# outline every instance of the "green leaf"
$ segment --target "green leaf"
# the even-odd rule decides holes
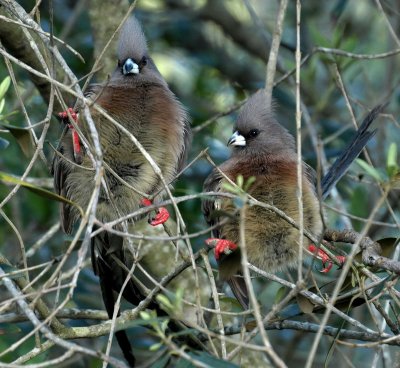
[[[237,186],[241,188],[243,187],[244,180],[243,175],[239,174],[236,179]]]
[[[166,296],[162,294],[158,294],[156,297],[156,300],[163,306],[169,310],[173,310],[174,308],[174,307],[170,301]]]
[[[166,319],[165,320],[161,322],[160,326],[162,331],[165,333],[168,327],[169,321],[170,320]]]
[[[156,351],[160,349],[163,345],[162,343],[155,343],[157,344],[152,344],[154,345],[150,346],[149,350],[152,351]]]
[[[287,287],[283,286],[279,288],[275,295],[274,302],[274,304],[276,304],[280,302],[284,297],[287,293]]]
[[[140,317],[144,320],[147,321],[151,319],[151,317],[149,313],[145,311],[141,311],[140,313]]]
[[[1,123],[0,126],[4,128],[9,130],[12,135],[17,141],[19,145],[25,156],[29,158],[33,155],[34,149],[32,142],[32,138],[30,129],[23,128],[14,126],[7,124]]]
[[[352,287],[356,287],[354,286],[358,285],[358,280],[355,273],[353,271],[351,274],[351,283]]]
[[[368,195],[368,190],[363,186],[359,185],[353,190],[349,206],[349,211],[352,215],[357,216],[363,218],[368,217],[370,210],[370,206],[369,201],[364,200]],[[359,232],[363,227],[364,223],[356,219],[352,219],[351,221],[354,229]]]
[[[325,47],[330,47],[332,46],[331,42],[320,29],[315,26],[314,24],[310,24],[307,28],[311,35],[311,39],[312,39],[314,44],[318,46]]]
[[[393,142],[392,142],[389,147],[388,153],[387,156],[387,167],[386,167],[389,178],[390,178],[397,174],[399,170],[399,168],[397,164],[397,145]]]
[[[0,84],[0,100],[2,100],[5,94],[9,88],[11,81],[10,77],[8,75]]]
[[[256,177],[252,176],[250,177],[249,177],[244,185],[243,189],[247,192],[248,190],[251,186],[256,180]]]
[[[223,296],[219,298],[219,299],[221,303],[229,304],[230,310],[234,312],[242,312],[243,310],[243,308],[236,298],[233,297]]]
[[[301,311],[306,314],[311,314],[313,311],[315,305],[307,298],[304,296],[300,294],[299,293],[296,297],[297,302]]]
[[[174,303],[176,307],[178,312],[181,313],[183,309],[183,305],[184,289],[181,287],[180,287],[176,290],[175,294],[175,298]]]
[[[192,336],[192,337],[197,335],[198,331],[196,329],[192,328],[186,328],[180,331],[171,333],[169,336],[174,338],[184,336]]]
[[[16,177],[0,171],[0,181],[7,184],[11,184],[20,185],[25,188],[42,197],[71,205],[78,209],[82,216],[84,213],[81,207],[75,203],[55,193],[37,186],[33,184],[26,182]]]
[[[343,37],[343,35],[345,31],[345,27],[335,27],[332,38],[333,47],[336,48],[344,48],[342,47],[341,46],[342,42],[345,37]]]
[[[238,188],[236,186],[232,185],[231,184],[227,182],[223,182],[222,184],[222,188],[228,192],[235,193],[239,192],[238,191]]]
[[[5,99],[1,99],[3,100],[0,100],[0,114],[3,110],[5,105]]]
[[[358,159],[357,157],[356,162],[366,173],[380,182],[383,182],[383,179],[381,173],[376,169],[364,161],[360,159]]]

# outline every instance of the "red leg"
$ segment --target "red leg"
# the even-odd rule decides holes
[[[213,238],[205,239],[206,245],[214,247],[214,251],[215,259],[218,260],[222,254],[226,254],[227,255],[231,253],[239,247],[234,243],[228,240],[224,239]]]
[[[82,162],[81,146],[79,136],[73,125],[68,123],[69,119],[69,114],[75,122],[78,123],[78,114],[72,109],[74,108],[68,108],[67,110],[62,112],[58,113],[58,115],[64,123],[66,123],[71,131],[72,135],[72,139],[74,156],[76,163],[81,164]]]
[[[168,211],[165,207],[161,207],[157,209],[157,211],[156,216],[149,221],[150,225],[152,226],[156,226],[164,223],[169,219],[170,215]],[[144,206],[149,206],[153,204],[149,199],[145,198],[141,201]]]
[[[73,148],[75,156],[81,153],[81,148],[79,136],[77,132],[73,127],[72,129],[72,134],[73,144]]]

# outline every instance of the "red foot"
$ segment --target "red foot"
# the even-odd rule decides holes
[[[143,205],[147,207],[152,205],[152,203],[149,199],[145,198],[141,200],[142,205]]]
[[[150,225],[153,226],[157,226],[157,225],[165,223],[169,218],[170,216],[168,210],[164,207],[160,207],[155,217],[150,221]]]
[[[78,118],[78,114],[75,112],[73,108],[68,108],[67,110],[62,112],[58,113],[58,115],[63,121],[69,118],[69,116],[70,115],[75,122],[77,122]],[[69,115],[67,114],[69,113]]]
[[[316,246],[312,244],[308,246],[308,250],[313,253],[318,257],[321,258],[322,263],[324,267],[320,272],[323,273],[328,273],[331,269],[333,265],[333,263],[330,257],[322,250],[316,247]],[[346,260],[346,256],[336,256],[337,261],[341,264],[344,264]],[[327,264],[326,266],[325,268],[325,264]]]
[[[346,257],[344,256],[336,256],[337,261],[342,265],[346,262]]]
[[[82,162],[81,146],[79,136],[73,125],[68,123],[69,115],[71,116],[73,120],[77,123],[78,121],[78,114],[72,109],[74,108],[68,108],[67,110],[59,113],[58,114],[62,121],[67,124],[72,133],[73,149],[75,161],[79,164],[83,163]]]
[[[218,261],[222,253],[227,255],[231,253],[239,247],[234,243],[228,240],[224,239],[213,238],[205,239],[205,243],[209,246],[215,247],[214,248],[214,252],[216,261],[217,259]]]
[[[165,207],[160,207],[157,211],[157,213],[155,217],[151,219],[150,220],[149,222],[151,226],[156,226],[164,223],[169,219],[170,215],[168,211]],[[145,206],[149,206],[153,204],[149,199],[145,198],[143,199],[142,200],[142,204]]]

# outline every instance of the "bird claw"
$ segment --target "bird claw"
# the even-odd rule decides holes
[[[170,215],[168,211],[165,207],[159,207],[161,208],[157,209],[157,213],[154,218],[149,218],[149,224],[152,226],[156,226],[164,223],[169,219]],[[145,198],[143,199],[142,200],[142,204],[147,207],[147,206],[151,206],[153,203],[149,199]]]
[[[328,273],[331,269],[333,267],[333,263],[329,255],[322,250],[316,247],[315,245],[311,244],[308,248],[309,251],[313,253],[318,257],[321,259],[322,265],[325,267],[318,272],[324,273]],[[346,257],[344,256],[336,256],[337,261],[342,265],[346,262]]]
[[[169,219],[170,215],[168,211],[165,207],[160,207],[157,212],[156,216],[152,219],[149,222],[151,226],[156,226],[164,223]]]
[[[226,239],[213,238],[205,239],[205,243],[209,246],[214,247],[214,251],[215,259],[218,260],[221,256],[221,254],[229,255],[230,254],[239,247],[234,243],[233,242]]]
[[[73,108],[69,108],[65,111],[59,112],[58,115],[61,119],[64,122],[68,122],[68,119],[70,115],[74,121],[77,122],[78,120],[78,115],[74,110]]]
[[[73,152],[75,161],[77,164],[81,164],[83,159],[82,156],[80,139],[78,134],[76,130],[73,125],[69,123],[69,115],[77,124],[78,120],[78,115],[74,110],[73,108],[69,108],[65,111],[61,112],[58,113],[58,115],[62,121],[63,122],[67,124],[69,129],[70,129],[72,134]]]
[[[326,268],[325,265],[327,263],[323,263],[324,268],[318,271],[321,273],[328,273],[331,269],[333,266],[333,265],[332,261],[330,261],[328,262]]]

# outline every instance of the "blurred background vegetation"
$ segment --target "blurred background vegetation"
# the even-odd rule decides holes
[[[134,12],[143,25],[152,57],[173,91],[190,112],[195,133],[190,158],[194,158],[208,146],[210,155],[217,165],[230,155],[225,143],[230,136],[237,111],[229,112],[238,103],[258,89],[264,87],[266,64],[279,5],[278,1],[252,0],[139,0]],[[328,161],[332,161],[349,140],[354,129],[347,103],[351,105],[357,122],[378,103],[389,101],[385,119],[379,119],[378,132],[368,146],[371,163],[377,168],[379,177],[384,183],[388,150],[391,143],[399,143],[399,137],[400,61],[399,54],[377,59],[344,57],[315,51],[316,47],[339,49],[350,53],[374,55],[400,48],[400,5],[398,1],[342,0],[327,1],[309,0],[302,3],[301,38],[302,57],[309,56],[301,67],[301,96],[303,104],[303,158],[315,168],[322,147]],[[104,45],[128,9],[129,1],[69,0],[43,0],[35,11],[34,18],[46,32],[51,31],[83,56],[84,62],[65,47],[57,45],[69,66],[83,83]],[[58,204],[54,201],[21,188],[8,200],[8,196],[13,187],[4,179],[0,189],[1,210],[0,217],[0,252],[16,267],[22,268],[21,243],[26,247],[28,265],[33,266],[56,259],[66,251],[68,240],[58,227]],[[27,116],[33,125],[44,120],[48,106],[24,69],[11,62],[16,79],[7,90],[0,120],[0,172],[21,177],[32,158],[27,131],[15,129],[28,127]],[[355,163],[349,173],[337,186],[337,191],[326,203],[327,225],[331,228],[351,227],[359,231],[365,226],[364,222],[344,216],[330,207],[366,219],[381,195],[376,179]],[[273,346],[289,367],[303,366],[314,335],[289,330],[269,332]],[[377,349],[341,346],[333,356],[328,355],[332,339],[323,339],[314,363],[316,368],[324,364],[357,367],[370,366]],[[290,1],[284,23],[276,80],[295,67],[296,23],[296,3]],[[88,309],[103,309],[98,282],[89,264],[81,273],[73,297],[66,307]],[[47,163],[40,159],[36,160],[28,176],[36,186],[53,190],[48,166],[61,131],[60,121],[53,117],[45,140],[44,151]],[[295,135],[295,89],[293,75],[286,78],[274,88],[275,110],[279,121]],[[399,228],[394,225],[399,212],[398,191],[392,190],[374,219],[390,226],[374,224],[367,232],[373,240],[399,236]],[[187,170],[175,186],[175,196],[202,192],[202,184],[212,167],[205,158],[201,158]],[[202,231],[206,227],[200,208],[200,199],[181,203],[180,208],[190,232]],[[0,324],[0,352],[4,350],[31,329],[30,322]],[[280,286],[261,281],[257,284],[260,302],[268,311]],[[93,81],[103,81],[114,67],[115,57],[113,44],[107,52]],[[100,360],[76,354],[59,365],[74,367],[100,367]],[[34,347],[35,341],[33,337],[14,351],[0,358],[0,362],[11,362]],[[393,346],[380,350],[376,366],[383,366],[383,356],[395,366],[399,356]],[[372,319],[365,306],[352,310],[353,317],[368,325]],[[107,340],[107,336],[78,342],[95,349],[104,349]],[[0,39],[4,47],[20,40],[6,34],[0,18]],[[137,349],[149,347],[148,336],[136,332],[134,344]],[[55,348],[31,361],[38,363],[59,355]],[[319,281],[325,282],[336,279],[340,271],[333,270],[328,276],[315,275]],[[0,64],[0,81],[10,75],[4,58]],[[20,0],[20,4],[30,13],[36,2]],[[203,247],[204,236],[192,240],[195,251]],[[51,229],[55,230],[39,248],[34,246]],[[49,295],[48,303],[57,303],[58,295]],[[68,325],[85,325],[89,322],[68,321]],[[75,262],[76,255],[67,260],[66,269]],[[0,288],[0,301],[10,297]],[[44,126],[40,125],[33,129],[39,137]],[[119,350],[114,348],[113,355],[121,358]],[[74,98],[64,96],[71,106]],[[26,111],[22,110],[18,95],[22,100]],[[32,271],[31,279],[40,272]],[[18,228],[19,240],[13,227]],[[321,146],[315,146],[316,137]],[[12,308],[1,312],[10,313]]]

